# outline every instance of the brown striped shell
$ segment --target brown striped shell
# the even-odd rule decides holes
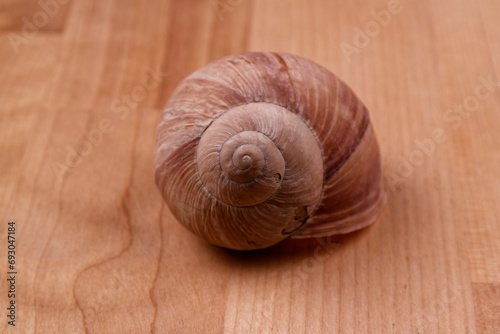
[[[215,245],[240,250],[266,248],[290,236],[294,238],[318,237],[351,232],[373,223],[385,200],[381,174],[379,150],[366,108],[347,85],[326,69],[304,58],[284,53],[259,53],[255,52],[229,56],[211,63],[195,72],[182,81],[171,97],[158,127],[155,157],[155,175],[158,188],[175,217],[188,229]]]

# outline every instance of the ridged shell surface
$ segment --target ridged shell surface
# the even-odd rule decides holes
[[[155,175],[158,188],[175,217],[190,230],[213,244],[234,249],[255,249],[268,247],[290,236],[298,238],[315,237],[351,232],[374,222],[385,198],[382,183],[378,145],[365,107],[348,86],[326,69],[304,58],[284,53],[246,53],[226,57],[211,63],[192,74],[182,81],[171,97],[158,127],[155,157]]]

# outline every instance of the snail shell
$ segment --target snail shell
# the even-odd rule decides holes
[[[185,227],[215,245],[240,250],[266,248],[290,236],[294,238],[318,237],[351,232],[373,223],[385,200],[382,180],[378,145],[365,107],[348,86],[326,69],[304,58],[284,53],[256,53],[229,56],[208,64],[183,80],[170,98],[158,127],[155,155],[155,175],[157,186],[173,214]]]

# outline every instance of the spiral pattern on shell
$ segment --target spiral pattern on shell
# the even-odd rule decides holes
[[[384,200],[378,148],[366,109],[350,88],[323,67],[300,57],[281,53],[247,53],[223,58],[204,67],[183,80],[171,97],[158,127],[155,159],[156,183],[175,217],[191,231],[216,245],[236,249],[252,249],[268,247],[288,237],[315,237],[349,232],[374,222]]]

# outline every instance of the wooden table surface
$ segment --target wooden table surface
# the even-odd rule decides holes
[[[500,333],[500,62],[500,2],[494,0],[392,1],[300,1],[232,0],[166,1],[0,0],[0,146],[1,221],[0,226],[0,329],[7,333]],[[348,83],[368,107],[382,152],[383,171],[388,197],[383,213],[373,226],[349,235],[315,240],[286,241],[271,248],[253,252],[230,251],[207,245],[176,222],[154,185],[152,161],[156,127],[166,101],[181,79],[210,61],[235,52],[268,50],[295,53],[325,66]],[[8,282],[8,237],[10,221],[14,221],[15,279]],[[9,325],[9,313],[10,302],[15,301],[15,327]],[[15,297],[7,296],[13,282]]]

